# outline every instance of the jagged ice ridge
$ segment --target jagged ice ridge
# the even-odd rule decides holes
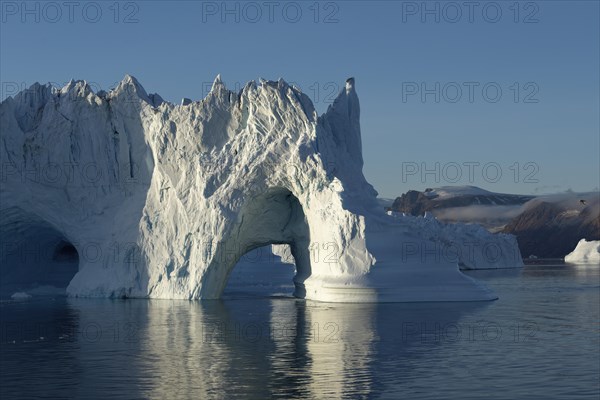
[[[250,82],[238,93],[228,90],[218,76],[205,99],[174,106],[155,94],[148,95],[136,79],[128,75],[113,91],[94,93],[85,81],[73,81],[61,89],[37,84],[0,104],[2,177],[0,234],[3,245],[2,274],[6,277],[18,269],[22,278],[34,274],[30,260],[24,260],[18,246],[33,242],[48,248],[70,242],[78,252],[78,271],[68,284],[67,293],[73,296],[177,298],[188,299],[219,298],[230,274],[242,254],[268,244],[289,246],[296,268],[294,295],[300,298],[335,302],[488,300],[496,297],[485,286],[463,274],[458,268],[509,268],[523,265],[514,236],[489,233],[476,225],[444,225],[434,219],[386,214],[377,203],[377,193],[364,177],[360,125],[360,110],[354,79],[350,79],[333,104],[319,117],[309,97],[282,80]]]

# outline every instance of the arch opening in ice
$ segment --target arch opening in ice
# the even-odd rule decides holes
[[[16,206],[1,211],[0,238],[2,245],[0,257],[0,292],[4,295],[19,292],[51,293],[56,294],[65,292],[66,288],[79,268],[79,254],[74,244],[58,229],[54,225],[33,213],[26,212]]]
[[[302,206],[297,198],[287,189],[280,187],[273,187],[247,200],[240,213],[236,224],[229,238],[216,245],[215,262],[209,268],[205,277],[205,283],[213,282],[202,286],[212,292],[203,294],[218,298],[223,291],[233,270],[239,262],[269,262],[273,257],[265,251],[257,253],[257,249],[263,250],[267,246],[274,244],[284,244],[290,247],[296,269],[293,281],[295,286],[294,295],[298,297],[304,297],[304,282],[311,274],[310,254],[309,250],[310,242],[310,232]]]

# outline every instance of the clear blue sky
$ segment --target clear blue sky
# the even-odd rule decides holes
[[[478,2],[471,7],[460,2],[323,1],[228,2],[226,11],[220,2],[181,1],[85,2],[68,7],[62,2],[2,2],[0,53],[2,98],[12,94],[16,86],[25,87],[37,81],[62,84],[73,78],[86,80],[106,90],[128,73],[136,76],[148,92],[157,92],[170,101],[179,102],[183,96],[200,100],[218,72],[231,89],[260,77],[296,82],[315,102],[321,113],[348,76],[355,76],[362,109],[362,132],[366,176],[383,197],[394,197],[405,191],[449,184],[474,184],[493,191],[520,193],[593,190],[600,185],[599,1]],[[421,98],[423,88],[431,92]],[[424,168],[437,172],[422,174]]]

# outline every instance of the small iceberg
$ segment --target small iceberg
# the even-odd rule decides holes
[[[572,263],[576,263],[595,264],[600,265],[600,240],[592,241],[588,241],[582,238],[578,243],[576,247],[572,252],[565,256],[565,262]]]
[[[27,300],[31,298],[32,296],[25,292],[15,292],[15,293],[11,295],[11,299],[16,300]]]

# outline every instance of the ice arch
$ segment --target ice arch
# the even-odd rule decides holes
[[[288,189],[281,187],[273,187],[247,200],[241,209],[231,235],[224,241],[217,243],[215,247],[215,258],[208,268],[203,285],[207,290],[203,293],[210,298],[215,298],[220,296],[233,269],[243,255],[255,249],[272,244],[289,244],[296,267],[296,274],[294,278],[296,289],[294,294],[299,297],[305,297],[304,282],[311,274],[310,253],[310,230],[302,207],[297,197]]]
[[[35,214],[23,210],[17,207],[3,209],[0,215],[0,240],[1,244],[0,263],[0,292],[5,295],[19,291],[56,289],[63,292],[79,269],[79,255],[77,249],[60,230],[48,221]]]
[[[334,103],[319,117],[309,97],[283,80],[250,82],[239,92],[229,91],[218,76],[205,99],[177,105],[162,101],[157,94],[148,94],[135,78],[128,76],[112,91],[95,93],[85,81],[71,82],[60,90],[38,84],[0,103],[0,181],[0,210],[19,207],[26,212],[14,221],[43,233],[42,238],[75,243],[80,257],[79,269],[66,289],[70,296],[207,299],[219,297],[238,258],[248,250],[272,243],[291,245],[298,271],[295,280],[297,297],[336,302],[485,300],[495,298],[492,292],[459,272],[456,260],[445,260],[437,250],[433,256],[429,249],[449,243],[497,243],[505,257],[493,264],[482,258],[457,260],[475,269],[519,266],[511,257],[517,244],[513,237],[495,235],[471,226],[448,227],[428,219],[385,215],[376,199],[377,193],[363,175],[359,102],[353,78],[347,80]],[[57,253],[73,253],[72,248],[62,246]],[[39,223],[33,215],[49,224]]]

